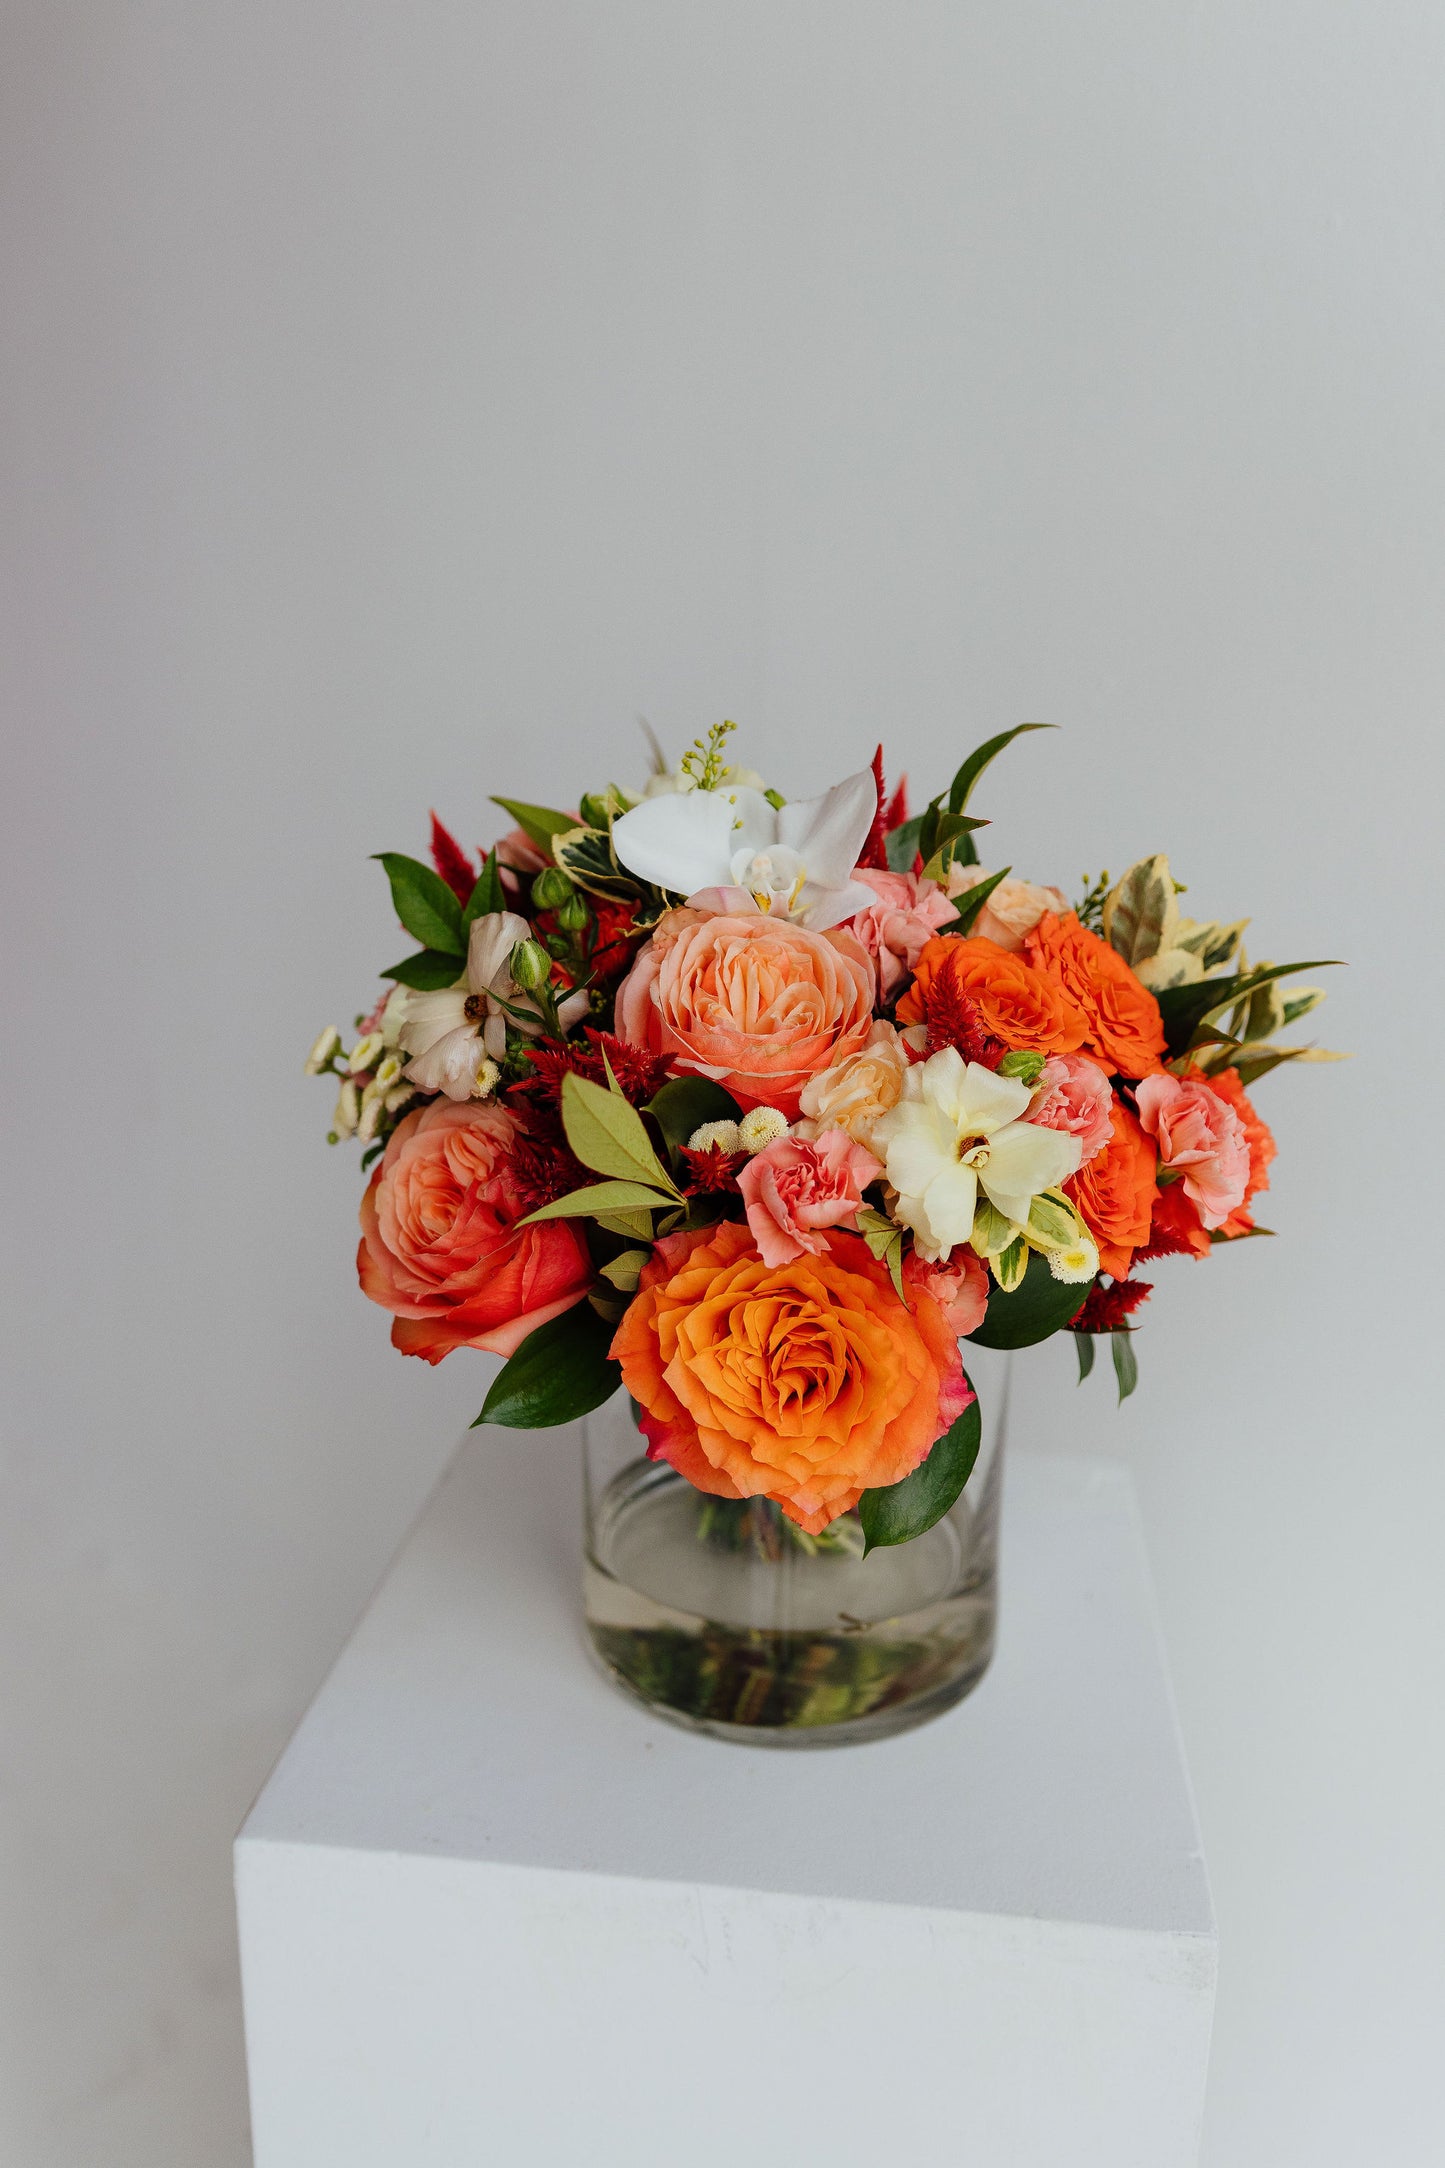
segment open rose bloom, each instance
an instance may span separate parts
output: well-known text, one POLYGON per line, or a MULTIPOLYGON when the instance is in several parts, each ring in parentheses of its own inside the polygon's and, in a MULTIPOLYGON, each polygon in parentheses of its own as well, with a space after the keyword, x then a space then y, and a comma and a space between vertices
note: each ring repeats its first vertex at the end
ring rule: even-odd
POLYGON ((1150 1259, 1183 1258, 1169 1300, 1183 1299, 1188 1263, 1263 1231, 1254 1202, 1267 1187, 1276 1145, 1250 1095, 1279 1069, 1329 1057, 1287 1035, 1321 997, 1240 948, 1244 921, 1186 919, 1161 855, 1072 895, 1008 851, 972 809, 989 763, 1018 730, 981 747, 910 820, 880 755, 791 798, 723 751, 727 725, 631 788, 573 778, 555 808, 499 799, 507 816, 497 845, 470 852, 432 817, 432 862, 384 852, 394 912, 414 950, 390 970, 351 1047, 323 1032, 306 1066, 332 1079, 332 1139, 361 1145, 366 1181, 357 1269, 363 1294, 389 1313, 395 1347, 433 1365, 461 1348, 502 1362, 485 1396, 487 1420, 535 1430, 609 1405, 643 1474, 689 1501, 717 1549, 861 1562, 966 1520, 983 1419, 975 1350, 1022 1348, 1069 1331, 1087 1373, 1097 1338, 1109 1339, 1122 1397, 1150 1284, 1133 1276, 1150 1259))

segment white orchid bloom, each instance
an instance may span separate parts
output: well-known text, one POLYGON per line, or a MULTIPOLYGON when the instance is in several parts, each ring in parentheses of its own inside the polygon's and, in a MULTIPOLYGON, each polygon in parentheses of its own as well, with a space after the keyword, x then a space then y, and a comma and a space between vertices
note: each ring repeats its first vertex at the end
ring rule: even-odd
POLYGON ((822 932, 876 903, 874 892, 851 878, 876 812, 877 796, 872 772, 864 769, 817 798, 774 807, 761 792, 741 784, 646 799, 613 823, 613 844, 619 861, 636 875, 706 908, 773 913, 822 932))
MULTIPOLYGON (((484 1095, 497 1083, 497 1063, 505 1056, 507 1024, 530 1038, 544 1030, 543 1017, 531 997, 516 986, 508 965, 517 942, 532 938, 532 928, 522 916, 506 911, 479 916, 471 926, 465 975, 455 987, 427 992, 409 990, 398 1042, 411 1057, 405 1071, 407 1082, 424 1091, 441 1092, 457 1102, 484 1095)), ((558 1019, 565 1030, 588 1010, 586 993, 570 993, 557 1004, 558 1019)))
POLYGON ((963 1059, 957 1050, 947 1046, 908 1072, 901 1101, 875 1124, 872 1144, 884 1161, 888 1181, 898 1194, 894 1216, 913 1230, 919 1254, 935 1262, 971 1236, 980 1188, 1003 1217, 1020 1227, 1027 1221, 1033 1196, 1057 1185, 1077 1170, 1082 1149, 1079 1138, 1021 1120, 1032 1096, 1029 1086, 963 1059))

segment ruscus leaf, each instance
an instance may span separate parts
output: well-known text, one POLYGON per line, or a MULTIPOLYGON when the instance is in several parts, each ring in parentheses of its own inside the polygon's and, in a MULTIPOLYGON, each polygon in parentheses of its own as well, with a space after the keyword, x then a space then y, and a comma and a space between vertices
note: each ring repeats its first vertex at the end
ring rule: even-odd
POLYGON ((473 1428, 486 1423, 525 1429, 547 1427, 570 1421, 605 1402, 621 1384, 621 1370, 608 1353, 615 1329, 584 1300, 534 1331, 507 1361, 493 1383, 473 1428))

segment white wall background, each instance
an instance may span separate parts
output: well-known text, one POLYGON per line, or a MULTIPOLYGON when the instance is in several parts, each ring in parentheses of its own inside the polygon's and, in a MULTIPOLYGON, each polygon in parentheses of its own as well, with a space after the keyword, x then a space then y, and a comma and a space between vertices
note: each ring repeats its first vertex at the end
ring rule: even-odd
POLYGON ((1067 1348, 1034 1358, 1034 1421, 1128 1455, 1141 1485, 1225 1941, 1206 2168, 1410 2168, 1440 2159, 1441 1667, 1442 1428, 1426 1360, 1439 1333, 1440 819, 1445 543, 1445 15, 1424 0, 1105 0, 568 3, 11 0, 0 11, 5 803, 5 1658, 0 2158, 21 2168, 239 2168, 247 2153, 227 1868, 231 1830, 484 1387, 484 1363, 403 1364, 351 1283, 356 1171, 321 1142, 329 1105, 298 1065, 319 1024, 361 1008, 396 939, 373 849, 421 847, 429 804, 474 839, 492 834, 489 788, 547 800, 571 777, 637 774, 639 711, 675 742, 726 713, 786 790, 818 788, 886 740, 893 764, 939 781, 977 737, 1026 717, 1064 726, 1015 748, 986 793, 1003 857, 1061 880, 1165 846, 1202 914, 1253 912, 1262 954, 1344 956, 1325 1034, 1357 1060, 1262 1086, 1282 1147, 1267 1215, 1284 1239, 1159 1272, 1136 1398, 1116 1418, 1102 1377, 1076 1395, 1067 1348))

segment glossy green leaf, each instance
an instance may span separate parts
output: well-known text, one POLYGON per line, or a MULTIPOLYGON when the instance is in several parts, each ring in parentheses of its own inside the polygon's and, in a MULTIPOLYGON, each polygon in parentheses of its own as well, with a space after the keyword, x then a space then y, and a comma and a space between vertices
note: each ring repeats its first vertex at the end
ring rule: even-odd
POLYGON ((596 1172, 625 1183, 645 1184, 676 1197, 673 1182, 657 1157, 641 1117, 622 1094, 570 1072, 563 1079, 561 1103, 563 1122, 569 1145, 581 1163, 596 1172))
POLYGON ((943 933, 965 937, 971 933, 991 894, 1011 872, 1011 866, 1007 866, 968 890, 957 899, 957 917, 938 930, 943 933))
POLYGON ((999 1292, 1011 1295, 1022 1285, 1033 1253, 1023 1235, 1019 1234, 991 1261, 999 1292))
POLYGON ((625 1180, 609 1180, 572 1191, 531 1212, 520 1224, 526 1225, 552 1219, 586 1217, 637 1211, 652 1211, 671 1206, 676 1199, 640 1182, 625 1180))
POLYGON ((432 868, 402 853, 374 853, 388 874, 393 903, 402 926, 427 948, 463 956, 466 944, 461 925, 462 907, 449 887, 432 868))
POLYGON ((507 1361, 495 1379, 473 1428, 488 1423, 524 1429, 548 1427, 573 1420, 608 1400, 621 1383, 621 1370, 607 1353, 616 1328, 584 1300, 534 1331, 507 1361))
POLYGON ((1091 1373, 1094 1365, 1095 1353, 1094 1337, 1090 1333, 1076 1332, 1073 1336, 1075 1341, 1078 1364, 1078 1382, 1082 1383, 1091 1373))
POLYGON ((561 812, 493 795, 491 801, 507 812, 537 848, 550 855, 554 836, 578 827, 576 813, 561 812))
POLYGON ((1222 976, 1164 990, 1156 997, 1161 1011, 1169 1056, 1176 1057, 1188 1051, 1198 1027, 1219 1010, 1238 1003, 1259 984, 1300 971, 1331 966, 1340 960, 1326 959, 1263 967, 1249 973, 1222 976))
POLYGON ((1137 1360, 1133 1349, 1131 1332, 1126 1329, 1112 1331, 1111 1337, 1113 1361, 1118 1387, 1118 1398, 1119 1404, 1134 1391, 1138 1380, 1137 1360))
POLYGON ((966 810, 972 791, 979 777, 994 758, 1020 735, 1057 726, 1034 723, 1025 723, 985 741, 961 765, 950 788, 948 803, 950 812, 957 814, 966 810))
POLYGON ((456 986, 465 968, 462 956, 430 949, 424 949, 379 973, 381 977, 391 979, 402 985, 417 990, 434 991, 456 986))
POLYGON ((1081 1308, 1091 1285, 1056 1280, 1044 1256, 1031 1254, 1022 1284, 1010 1294, 996 1287, 991 1291, 984 1321, 968 1338, 984 1346, 1000 1349, 1015 1349, 1035 1344, 1068 1325, 1081 1308))
POLYGON ((655 1118, 668 1143, 675 1148, 681 1148, 698 1128, 707 1123, 725 1120, 738 1121, 741 1111, 736 1101, 714 1080, 700 1075, 684 1074, 669 1078, 646 1104, 646 1111, 655 1118))
POLYGON ((501 881, 497 853, 495 848, 484 860, 481 872, 462 913, 462 931, 468 933, 471 925, 477 918, 502 912, 507 906, 501 881))
POLYGON ((885 846, 889 869, 905 873, 912 871, 915 859, 918 855, 923 816, 919 815, 904 822, 889 832, 885 846))
POLYGON ((865 1539, 865 1553, 912 1540, 934 1526, 959 1498, 975 1466, 981 1444, 981 1409, 976 1397, 931 1449, 923 1463, 908 1476, 890 1486, 865 1490, 857 1508, 865 1539))

